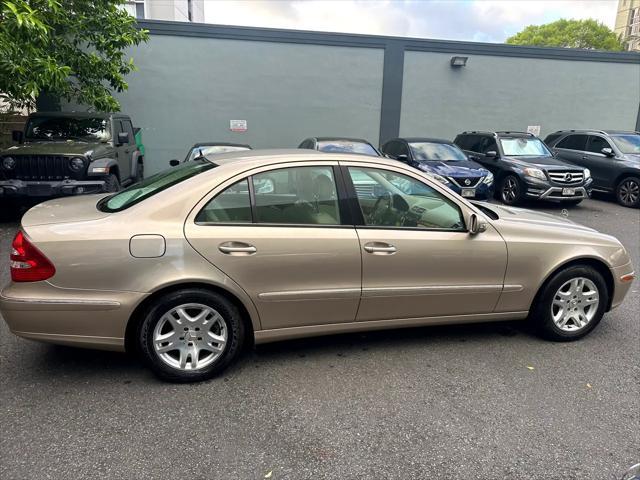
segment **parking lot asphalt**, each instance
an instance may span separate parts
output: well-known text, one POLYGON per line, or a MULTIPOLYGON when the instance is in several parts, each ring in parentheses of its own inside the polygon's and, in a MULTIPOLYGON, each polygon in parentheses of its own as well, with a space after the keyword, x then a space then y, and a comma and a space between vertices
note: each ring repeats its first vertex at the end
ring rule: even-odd
MULTIPOLYGON (((321 479, 616 479, 640 458, 640 286, 637 280, 623 306, 607 314, 596 330, 580 342, 551 343, 535 337, 519 322, 424 328, 335 336, 264 345, 244 355, 240 362, 218 378, 201 384, 177 385, 159 382, 134 359, 124 354, 68 348, 35 343, 12 336, 3 321, 0 328, 0 479, 46 478, 321 479)), ((637 268, 640 264, 640 213, 601 199, 589 200, 569 211, 569 218, 618 237, 629 251, 637 268)), ((13 224, 0 224, 0 284, 7 283, 9 246, 17 227, 13 224)), ((562 207, 545 205, 544 209, 561 216, 562 207)))

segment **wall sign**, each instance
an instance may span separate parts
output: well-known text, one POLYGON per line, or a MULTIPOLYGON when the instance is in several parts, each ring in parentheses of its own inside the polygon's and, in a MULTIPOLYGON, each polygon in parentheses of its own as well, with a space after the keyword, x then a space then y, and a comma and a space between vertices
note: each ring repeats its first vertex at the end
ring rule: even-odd
POLYGON ((234 132, 246 132, 247 130, 247 120, 230 120, 230 130, 234 132))
POLYGON ((534 134, 532 135, 538 136, 540 135, 541 127, 540 125, 536 125, 532 126, 528 126, 527 129, 527 133, 534 134))

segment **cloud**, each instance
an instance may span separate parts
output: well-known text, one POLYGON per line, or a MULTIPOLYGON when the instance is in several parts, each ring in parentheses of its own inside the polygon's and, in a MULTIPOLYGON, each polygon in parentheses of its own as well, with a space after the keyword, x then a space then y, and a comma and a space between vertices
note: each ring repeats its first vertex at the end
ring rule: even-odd
POLYGON ((617 0, 382 0, 378 1, 366 0, 205 0, 205 19, 207 23, 337 32, 494 42, 502 42, 528 25, 546 23, 562 18, 584 19, 593 18, 613 28, 617 7, 617 0))

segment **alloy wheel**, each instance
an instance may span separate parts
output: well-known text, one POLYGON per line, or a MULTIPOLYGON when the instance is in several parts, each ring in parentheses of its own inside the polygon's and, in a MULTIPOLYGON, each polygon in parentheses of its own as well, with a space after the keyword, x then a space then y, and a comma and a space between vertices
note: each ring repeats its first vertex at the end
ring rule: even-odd
POLYGON ((619 188, 619 198, 622 204, 626 206, 630 206, 635 205, 640 197, 640 185, 637 180, 631 178, 623 181, 618 188, 619 188))
POLYGON ((584 328, 589 324, 594 317, 598 309, 600 298, 599 292, 594 282, 589 279, 582 277, 578 277, 567 281, 555 293, 551 307, 551 315, 556 326, 561 330, 567 332, 575 332, 584 328))
POLYGON ((176 369, 183 370, 199 370, 209 365, 218 359, 224 351, 228 338, 228 334, 226 324, 223 318, 215 309, 202 304, 190 303, 177 306, 165 313, 157 323, 153 333, 153 343, 154 351, 163 362, 176 369))
POLYGON ((513 203, 517 198, 519 194, 519 187, 516 179, 512 177, 507 177, 504 182, 502 189, 502 198, 505 203, 513 203))

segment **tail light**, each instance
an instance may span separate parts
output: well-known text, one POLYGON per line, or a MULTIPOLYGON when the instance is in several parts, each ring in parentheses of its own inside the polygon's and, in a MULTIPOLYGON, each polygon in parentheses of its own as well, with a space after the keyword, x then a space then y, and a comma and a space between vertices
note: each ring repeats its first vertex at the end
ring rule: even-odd
POLYGON ((55 267, 44 254, 37 249, 26 237, 21 230, 17 232, 12 244, 11 261, 10 268, 12 281, 17 282, 32 282, 45 280, 52 277, 55 273, 55 267))

